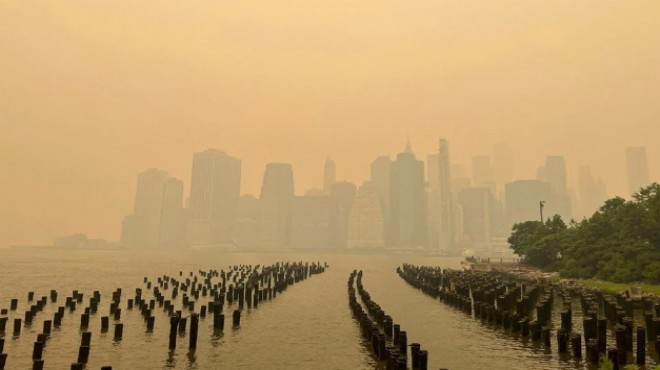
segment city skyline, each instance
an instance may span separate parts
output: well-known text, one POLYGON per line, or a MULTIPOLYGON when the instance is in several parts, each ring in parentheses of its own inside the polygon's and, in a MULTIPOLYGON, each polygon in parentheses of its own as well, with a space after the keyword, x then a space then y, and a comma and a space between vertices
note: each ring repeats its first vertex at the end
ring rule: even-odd
POLYGON ((404 1, 321 2, 303 3, 292 1, 204 2, 193 5, 183 2, 146 0, 133 4, 73 0, 68 2, 2 1, 0 15, 0 149, 1 204, 0 245, 44 243, 59 235, 81 230, 107 239, 116 234, 120 219, 131 211, 135 174, 147 168, 157 167, 186 182, 185 195, 189 191, 190 153, 217 147, 243 160, 242 193, 258 195, 264 166, 270 162, 290 162, 296 170, 296 189, 321 188, 320 165, 329 155, 337 164, 337 178, 359 184, 367 178, 366 169, 376 156, 397 153, 408 137, 420 159, 437 152, 437 137, 444 136, 452 143, 452 161, 469 167, 472 157, 492 153, 494 143, 509 142, 515 159, 514 178, 532 178, 546 156, 564 155, 569 186, 575 189, 579 166, 586 165, 607 184, 609 194, 629 196, 623 152, 627 146, 646 146, 652 181, 660 175, 660 152, 654 143, 659 136, 660 36, 659 2, 547 1, 534 2, 404 1))
MULTIPOLYGON (((508 143, 496 143, 491 147, 492 151, 490 154, 481 154, 467 157, 468 164, 464 163, 457 163, 451 160, 451 168, 460 168, 460 173, 456 177, 452 172, 451 181, 454 185, 449 185, 454 187, 457 180, 462 186, 452 191, 453 197, 452 202, 458 201, 458 197, 464 188, 471 189, 486 188, 490 189, 493 197, 496 198, 505 194, 504 189, 506 183, 501 183, 502 179, 510 178, 512 182, 538 179, 543 180, 550 186, 550 181, 544 177, 547 176, 546 169, 548 165, 549 161, 557 161, 561 162, 560 179, 564 199, 557 212, 561 214, 567 219, 567 215, 579 219, 592 213, 596 210, 593 206, 597 205, 597 200, 602 198, 604 194, 608 198, 616 196, 620 196, 627 199, 630 198, 625 191, 616 195, 610 189, 610 185, 603 181, 603 174, 593 173, 599 180, 598 184, 589 184, 591 190, 585 190, 581 181, 584 181, 582 172, 586 166, 589 171, 589 176, 591 176, 591 166, 587 166, 579 165, 575 174, 567 169, 575 167, 572 162, 565 163, 565 158, 560 155, 553 155, 545 156, 544 162, 539 163, 539 167, 534 171, 534 175, 526 178, 513 175, 512 167, 517 167, 517 163, 514 158, 513 163, 500 164, 500 169, 496 170, 494 164, 499 151, 512 149, 508 143), (487 163, 489 174, 493 179, 492 183, 485 184, 479 183, 479 179, 483 178, 484 164, 487 163), (585 199, 585 195, 590 191, 596 192, 585 199), (479 167, 475 167, 475 160, 479 161, 479 167), (579 209, 571 210, 574 206, 580 207, 579 209), (562 210, 568 207, 568 211, 562 210), (569 190, 572 194, 567 194, 569 190), (462 182, 465 179, 467 183, 462 182)), ((297 185, 299 176, 292 176, 293 196, 298 197, 305 195, 319 195, 324 194, 323 188, 330 185, 329 177, 337 184, 344 183, 348 183, 358 187, 369 181, 374 182, 373 165, 379 161, 388 158, 390 164, 396 159, 396 155, 377 155, 365 170, 362 177, 365 180, 349 181, 336 174, 342 172, 341 164, 339 164, 329 156, 325 157, 325 161, 319 161, 319 167, 317 171, 316 181, 311 182, 312 187, 305 189, 297 185), (327 176, 330 171, 331 175, 327 176)), ((428 191, 427 193, 429 203, 433 201, 433 189, 437 180, 432 179, 428 176, 433 176, 438 173, 437 170, 432 169, 428 166, 433 163, 437 164, 436 160, 437 153, 431 153, 426 156, 424 175, 425 185, 428 191)), ((622 172, 627 172, 628 159, 630 150, 641 151, 645 154, 643 158, 648 162, 642 165, 649 169, 653 168, 653 163, 648 163, 649 159, 645 156, 649 148, 636 146, 623 148, 621 155, 626 165, 622 172)), ((183 201, 187 206, 185 210, 189 212, 188 208, 190 201, 191 187, 191 181, 186 181, 178 180, 173 177, 169 177, 180 183, 181 191, 183 194, 183 201)), ((238 190, 238 195, 259 198, 259 192, 254 193, 250 193, 243 191, 243 182, 241 166, 242 158, 228 157, 238 161, 239 166, 238 173, 239 178, 237 180, 240 184, 238 190)), ((387 226, 387 218, 389 215, 387 208, 390 200, 388 195, 387 199, 382 199, 383 203, 381 207, 383 211, 384 222, 387 226)), ((224 156, 225 152, 221 149, 210 148, 194 155, 199 155, 205 152, 217 152, 224 156)), ((133 196, 135 203, 128 208, 132 209, 138 207, 138 196, 139 188, 133 196)), ((120 240, 111 233, 107 234, 100 234, 100 236, 110 240, 120 240)), ((157 171, 161 171, 166 175, 170 174, 169 171, 156 169, 152 167, 148 170, 144 170, 140 172, 157 171)), ((427 238, 437 238, 437 232, 431 228, 427 238)), ((132 214, 126 212, 127 215, 124 223, 135 219, 132 214)), ((432 214, 427 214, 428 222, 437 222, 432 214)), ((287 166, 291 166, 291 171, 300 174, 291 163, 286 163, 287 166)), ((55 231, 54 236, 55 238, 67 233, 55 231)), ((509 222, 508 217, 503 217, 502 224, 509 222)), ((377 180, 374 184, 374 192, 378 190, 377 180)), ((452 236, 456 241, 460 239, 459 235, 452 236)), ((82 230, 73 228, 72 234, 82 230)), ((343 227, 343 233, 346 233, 348 226, 343 227)), ((225 236, 225 241, 229 242, 229 237, 225 236)), ((428 204, 429 209, 433 207, 432 203, 428 204)), ((342 216, 346 221, 348 214, 342 216)), ((624 186, 629 186, 629 179, 624 186)), ((254 169, 248 169, 248 172, 253 172, 254 169)), ((189 174, 183 178, 191 178, 189 174)), ((501 201, 507 201, 503 196, 501 201)), ((190 167, 192 173, 194 165, 190 167)), ((452 158, 454 149, 452 145, 452 158)), ((431 239, 426 240, 431 244, 431 239)), ((179 220, 182 216, 176 216, 179 220)), ((387 234, 383 239, 387 240, 387 234)), ((229 227, 225 225, 225 230, 229 227)), ((459 228, 464 227, 460 224, 459 228)), ((409 140, 407 145, 410 146, 409 140)), ((652 178, 649 183, 653 182, 652 178)), ((384 244, 387 245, 387 241, 384 244)))
MULTIPOLYGON (((134 211, 123 219, 120 242, 126 246, 142 248, 165 247, 224 247, 277 249, 286 248, 426 248, 452 254, 471 248, 500 248, 513 224, 538 218, 539 205, 543 203, 546 218, 558 214, 566 221, 590 216, 607 198, 607 187, 599 176, 597 182, 589 166, 580 166, 576 189, 569 187, 565 158, 560 155, 549 155, 536 171, 536 179, 512 178, 511 171, 515 164, 507 144, 494 145, 493 155, 473 155, 470 177, 461 164, 452 163, 450 142, 440 137, 437 153, 426 155, 426 162, 417 159, 410 140, 394 158, 388 155, 375 157, 369 168, 369 179, 360 185, 336 178, 337 164, 327 156, 322 169, 322 187, 296 191, 295 170, 290 163, 268 163, 264 170, 261 191, 258 198, 240 191, 242 161, 215 148, 194 153, 190 195, 183 206, 183 181, 168 176, 168 171, 151 168, 139 173, 135 194, 134 211)), ((640 187, 649 184, 645 146, 625 149, 628 173, 642 172, 645 178, 636 180, 640 187)))

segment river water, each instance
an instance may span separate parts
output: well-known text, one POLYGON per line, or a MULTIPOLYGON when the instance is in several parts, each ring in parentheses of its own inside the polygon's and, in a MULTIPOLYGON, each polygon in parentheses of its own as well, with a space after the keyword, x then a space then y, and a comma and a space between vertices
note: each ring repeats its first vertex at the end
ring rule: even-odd
MULTIPOLYGON (((130 251, 20 250, 0 250, 0 308, 9 308, 11 298, 19 298, 19 310, 9 313, 4 352, 9 354, 6 369, 32 369, 32 348, 44 320, 51 319, 57 308, 74 289, 84 293, 86 303, 94 290, 100 290, 102 298, 98 313, 91 318, 92 343, 88 369, 97 369, 106 364, 118 369, 381 369, 361 339, 358 326, 349 309, 346 284, 351 270, 363 270, 363 284, 373 299, 407 332, 409 343, 418 342, 429 352, 429 369, 588 369, 585 363, 557 356, 555 348, 549 351, 527 341, 490 328, 412 288, 396 275, 395 269, 403 263, 459 268, 460 258, 401 255, 366 255, 297 253, 232 253, 209 251, 163 252, 130 251), (257 309, 244 309, 240 329, 233 330, 228 323, 222 336, 214 336, 212 318, 201 319, 197 349, 193 354, 187 350, 187 338, 179 338, 178 349, 171 353, 168 349, 169 322, 163 310, 155 309, 156 322, 154 332, 147 333, 139 310, 126 310, 126 297, 132 297, 135 288, 144 288, 143 277, 149 277, 153 282, 161 275, 178 276, 180 271, 219 270, 238 264, 267 265, 279 261, 326 261, 330 267, 323 273, 290 287, 275 299, 262 302, 257 309), (27 291, 35 291, 35 299, 48 295, 51 288, 59 291, 58 303, 48 303, 46 309, 35 318, 31 327, 24 327, 19 338, 12 337, 13 317, 22 318, 27 307, 27 291), (123 341, 114 342, 112 326, 108 333, 100 333, 100 316, 108 314, 111 292, 121 287, 124 293, 122 300, 124 331, 123 341)), ((77 361, 81 307, 72 313, 67 310, 61 327, 53 332, 44 351, 45 369, 67 369, 77 361)))

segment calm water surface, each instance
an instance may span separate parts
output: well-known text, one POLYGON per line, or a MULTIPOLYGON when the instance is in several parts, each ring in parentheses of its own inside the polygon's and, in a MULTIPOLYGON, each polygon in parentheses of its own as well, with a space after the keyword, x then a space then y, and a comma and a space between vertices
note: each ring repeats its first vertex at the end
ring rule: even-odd
MULTIPOLYGON (((4 352, 9 354, 7 369, 32 369, 32 344, 42 329, 43 321, 52 317, 57 308, 74 289, 84 293, 86 303, 94 290, 101 291, 102 300, 98 313, 90 318, 90 329, 93 333, 88 370, 111 364, 114 369, 367 369, 380 368, 362 340, 348 305, 346 282, 352 269, 364 270, 363 282, 373 299, 407 331, 409 343, 418 342, 429 352, 429 369, 587 369, 583 363, 561 358, 554 351, 547 351, 529 342, 486 327, 479 322, 440 303, 412 288, 396 275, 395 270, 402 262, 459 268, 460 258, 390 255, 338 255, 303 253, 226 253, 209 251, 169 252, 33 250, 0 250, 0 308, 8 308, 11 298, 19 298, 19 309, 9 314, 4 352), (227 324, 222 336, 214 336, 211 318, 201 319, 197 350, 191 354, 187 349, 187 337, 179 337, 177 351, 168 351, 169 322, 162 310, 155 310, 156 324, 153 333, 148 333, 138 310, 126 310, 125 303, 137 287, 146 288, 141 282, 145 276, 154 281, 161 275, 178 276, 179 272, 226 268, 238 264, 269 264, 279 261, 301 261, 326 261, 331 267, 324 273, 292 286, 275 299, 261 303, 257 309, 247 309, 243 312, 240 329, 234 330, 227 324), (58 303, 49 303, 43 313, 38 314, 31 327, 24 327, 19 338, 12 338, 13 317, 22 317, 28 306, 27 291, 35 291, 35 299, 48 295, 51 288, 59 291, 58 303), (100 316, 108 314, 111 293, 118 288, 123 288, 122 309, 123 341, 113 341, 113 329, 104 334, 100 332, 100 316)), ((54 330, 44 351, 45 369, 66 369, 77 360, 80 316, 84 308, 79 307, 74 313, 66 313, 61 328, 54 330)), ((226 305, 227 312, 235 307, 226 305)), ((203 297, 200 303, 209 301, 203 297)))

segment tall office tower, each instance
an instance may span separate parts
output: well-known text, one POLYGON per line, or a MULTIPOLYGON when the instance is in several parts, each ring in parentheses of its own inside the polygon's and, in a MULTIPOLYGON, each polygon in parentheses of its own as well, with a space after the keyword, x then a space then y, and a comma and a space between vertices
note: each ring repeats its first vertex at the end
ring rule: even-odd
POLYGON ((514 172, 514 161, 513 152, 508 143, 498 143, 493 148, 493 165, 495 180, 500 187, 499 191, 503 189, 503 185, 513 180, 514 172))
POLYGON ((426 189, 427 195, 427 248, 437 249, 439 245, 440 208, 440 154, 437 153, 427 155, 426 169, 427 173, 427 185, 426 189))
POLYGON ((423 247, 426 243, 426 199, 424 175, 424 162, 416 159, 409 142, 404 151, 398 154, 396 160, 392 163, 390 180, 390 229, 391 235, 390 244, 396 247, 423 247))
POLYGON ((347 244, 348 248, 384 248, 384 220, 379 197, 372 183, 366 181, 360 188, 351 210, 348 220, 347 244))
POLYGON ((173 248, 185 246, 186 234, 186 227, 187 219, 185 210, 183 207, 183 181, 177 179, 169 176, 164 183, 160 237, 160 244, 162 247, 173 248))
POLYGON ((650 184, 650 180, 647 155, 645 147, 626 147, 626 158, 628 181, 630 195, 631 194, 637 193, 640 189, 649 185, 650 184))
POLYGON ((122 224, 121 241, 125 245, 142 248, 148 248, 160 246, 174 246, 180 243, 182 229, 181 224, 184 218, 182 207, 182 193, 183 185, 181 181, 168 176, 166 171, 155 169, 149 169, 138 174, 134 212, 125 218, 122 224))
POLYGON ((388 239, 389 235, 389 212, 390 190, 390 180, 391 164, 392 162, 389 156, 379 156, 371 163, 370 170, 370 181, 378 196, 381 203, 381 210, 383 214, 385 235, 385 244, 388 245, 389 243, 388 239))
POLYGON ((334 248, 338 247, 339 238, 338 240, 340 221, 340 212, 338 204, 331 196, 321 195, 323 196, 297 196, 293 198, 291 209, 291 221, 290 248, 313 249, 319 249, 334 248))
POLYGON ((231 234, 232 243, 239 248, 253 248, 258 247, 259 242, 258 233, 258 223, 260 211, 260 203, 258 199, 251 195, 240 195, 237 215, 232 225, 231 234))
POLYGON ((557 213, 556 208, 551 200, 552 198, 552 193, 550 185, 545 182, 537 180, 520 180, 505 185, 505 210, 508 223, 507 228, 510 231, 513 224, 529 221, 540 221, 540 202, 545 202, 544 213, 544 220, 557 213))
POLYGON ((339 243, 340 247, 346 247, 347 236, 348 218, 357 193, 357 186, 349 182, 343 181, 341 182, 337 182, 332 185, 330 191, 330 197, 337 205, 340 212, 339 215, 339 226, 337 230, 339 243))
POLYGON ((455 242, 455 237, 456 227, 454 217, 454 202, 452 188, 452 178, 450 168, 450 148, 447 139, 439 138, 439 166, 440 206, 440 212, 438 232, 438 237, 439 241, 438 246, 440 250, 449 253, 454 253, 458 252, 455 242))
POLYGON ((262 184, 260 198, 260 214, 258 231, 260 243, 262 247, 271 248, 289 247, 291 226, 291 206, 294 195, 294 187, 293 172, 291 164, 283 163, 269 163, 266 167, 262 184))
POLYGON ((331 187, 336 181, 336 165, 334 161, 328 157, 325 162, 324 167, 323 190, 324 194, 329 195, 331 187))
POLYGON ((545 164, 545 174, 546 180, 550 185, 553 192, 557 194, 563 195, 567 195, 567 181, 565 161, 563 156, 547 156, 545 164))
POLYGON ((581 166, 579 170, 579 193, 580 197, 578 218, 590 217, 594 213, 602 206, 607 198, 607 192, 606 187, 601 178, 595 179, 589 166, 581 166))
POLYGON ((485 188, 468 188, 459 193, 458 199, 462 209, 463 229, 463 240, 468 243, 472 247, 489 247, 492 235, 491 228, 491 217, 493 214, 493 197, 489 189, 485 188))
POLYGON ((556 209, 556 213, 558 214, 567 222, 572 218, 571 201, 568 193, 566 169, 565 161, 563 156, 547 156, 545 164, 545 179, 550 185, 553 197, 552 202, 555 204, 549 205, 556 209))
POLYGON ((490 156, 484 155, 472 157, 472 166, 473 182, 474 186, 479 187, 484 187, 490 189, 493 194, 495 194, 497 190, 496 189, 495 178, 490 156))
POLYGON ((193 161, 186 243, 190 246, 214 246, 230 244, 230 232, 231 226, 237 214, 240 194, 241 168, 241 160, 228 155, 223 151, 212 149, 208 149, 202 152, 193 153, 193 161))

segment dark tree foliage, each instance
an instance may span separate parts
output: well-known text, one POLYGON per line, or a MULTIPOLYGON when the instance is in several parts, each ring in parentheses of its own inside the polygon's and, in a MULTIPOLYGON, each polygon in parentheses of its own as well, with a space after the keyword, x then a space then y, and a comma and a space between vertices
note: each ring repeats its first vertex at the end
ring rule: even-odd
POLYGON ((629 201, 617 197, 609 200, 591 217, 566 225, 559 216, 555 216, 544 224, 537 221, 530 221, 514 225, 512 234, 509 241, 514 252, 525 259, 526 264, 550 271, 559 271, 562 276, 572 278, 594 278, 616 282, 637 282, 660 283, 660 185, 654 184, 642 189, 629 201))

